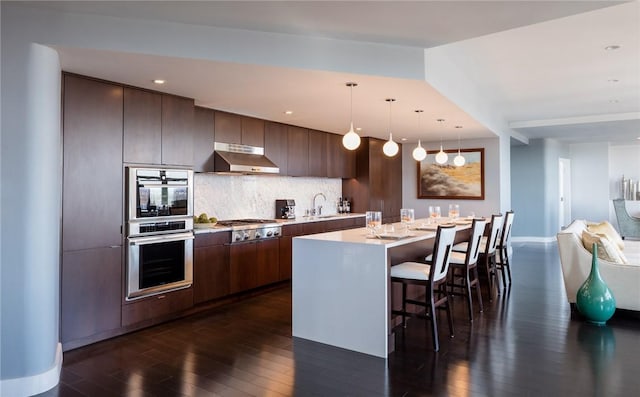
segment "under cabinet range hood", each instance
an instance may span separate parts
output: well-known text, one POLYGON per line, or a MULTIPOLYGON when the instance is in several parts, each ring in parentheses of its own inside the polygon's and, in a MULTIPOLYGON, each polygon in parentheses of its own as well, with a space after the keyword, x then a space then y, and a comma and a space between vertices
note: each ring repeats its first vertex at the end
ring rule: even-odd
POLYGON ((279 167, 275 164, 264 155, 264 148, 237 144, 214 142, 214 172, 219 173, 263 174, 279 174, 279 167))

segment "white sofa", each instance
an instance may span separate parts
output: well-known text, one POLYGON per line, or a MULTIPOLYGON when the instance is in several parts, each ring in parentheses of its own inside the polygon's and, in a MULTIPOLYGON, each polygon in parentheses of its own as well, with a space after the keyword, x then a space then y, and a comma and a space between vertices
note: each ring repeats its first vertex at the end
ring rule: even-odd
MULTIPOLYGON (((609 262, 599 258, 599 268, 601 276, 612 292, 616 300, 616 308, 640 311, 640 241, 625 240, 623 252, 626 257, 628 263, 624 264, 609 262)), ((582 232, 587 228, 587 222, 583 220, 575 220, 564 230, 557 234, 558 246, 567 296, 569 303, 575 303, 577 291, 589 275, 591 267, 592 255, 584 246, 582 240, 582 232)))

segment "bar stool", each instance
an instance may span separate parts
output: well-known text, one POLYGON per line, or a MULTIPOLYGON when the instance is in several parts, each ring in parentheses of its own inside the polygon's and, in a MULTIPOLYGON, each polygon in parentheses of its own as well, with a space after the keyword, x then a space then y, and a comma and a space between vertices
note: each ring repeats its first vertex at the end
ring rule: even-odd
POLYGON ((454 336, 453 322, 446 283, 449 266, 449 261, 452 247, 454 242, 456 230, 454 225, 450 226, 439 226, 436 233, 433 255, 433 261, 431 265, 417 262, 405 262, 391 267, 391 282, 402 283, 402 310, 392 310, 392 313, 401 315, 403 325, 406 329, 406 317, 413 317, 425 318, 431 322, 431 327, 434 351, 439 351, 439 342, 435 308, 446 309, 450 333, 450 337, 454 336), (425 301, 420 301, 407 298, 407 285, 419 285, 425 287, 425 301), (406 307, 407 303, 425 307, 424 314, 420 312, 408 312, 406 307))
MULTIPOLYGON (((485 219, 474 219, 472 223, 469 239, 467 243, 467 251, 464 253, 452 251, 450 259, 451 275, 449 285, 451 288, 450 295, 462 296, 466 296, 468 304, 469 316, 469 321, 473 321, 472 287, 476 289, 478 304, 481 312, 483 312, 483 306, 477 267, 481 243, 486 223, 485 219)), ((425 258, 430 261, 430 257, 425 258)))
MULTIPOLYGON (((479 254, 480 258, 484 263, 489 283, 489 294, 490 300, 493 300, 493 291, 496 287, 498 295, 500 292, 500 288, 496 268, 496 260, 495 260, 498 242, 503 224, 503 214, 498 214, 496 215, 492 215, 491 219, 489 236, 482 237, 480 244, 480 250, 479 254)), ((468 248, 468 242, 463 242, 454 246, 452 251, 466 253, 468 248)))
POLYGON ((500 240, 497 246, 496 263, 496 271, 500 271, 502 276, 503 284, 506 289, 506 283, 505 270, 508 277, 509 285, 510 287, 512 280, 510 268, 509 251, 511 248, 511 230, 514 218, 514 211, 508 211, 505 215, 505 221, 502 230, 500 240))

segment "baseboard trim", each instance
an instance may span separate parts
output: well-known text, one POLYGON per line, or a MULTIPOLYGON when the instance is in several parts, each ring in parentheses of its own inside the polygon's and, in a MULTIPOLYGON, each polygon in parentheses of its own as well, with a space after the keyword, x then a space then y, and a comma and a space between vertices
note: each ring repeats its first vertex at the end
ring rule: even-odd
POLYGON ((5 379, 0 379, 0 388, 2 396, 26 397, 31 396, 45 392, 56 386, 59 382, 63 358, 61 343, 57 343, 54 365, 48 370, 39 374, 21 378, 5 379))
POLYGON ((511 243, 527 243, 546 244, 550 244, 556 242, 556 237, 541 237, 527 236, 524 236, 520 237, 512 237, 511 241, 513 242, 511 243))

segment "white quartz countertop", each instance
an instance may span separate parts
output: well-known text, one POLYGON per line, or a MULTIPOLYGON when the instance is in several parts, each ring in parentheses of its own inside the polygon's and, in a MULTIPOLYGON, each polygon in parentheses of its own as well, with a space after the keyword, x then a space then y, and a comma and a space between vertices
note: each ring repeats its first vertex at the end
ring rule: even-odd
MULTIPOLYGON (((427 224, 427 219, 418 219, 407 231, 402 223, 396 223, 383 225, 380 231, 373 236, 367 228, 361 228, 330 232, 294 237, 297 239, 314 240, 318 241, 337 242, 383 246, 388 248, 399 246, 435 237, 437 225, 431 224, 427 224), (393 231, 390 230, 393 225, 393 231)), ((471 221, 460 220, 456 226, 457 230, 464 230, 470 228, 471 221)), ((444 220, 443 224, 449 220, 444 220)))
MULTIPOLYGON (((293 219, 275 219, 274 222, 284 226, 289 225, 316 222, 337 220, 353 218, 365 217, 365 213, 351 213, 349 214, 340 214, 316 216, 304 217, 300 217, 293 219)), ((194 228, 194 234, 213 233, 219 232, 232 231, 231 227, 220 226, 216 226, 204 228, 194 228)))

